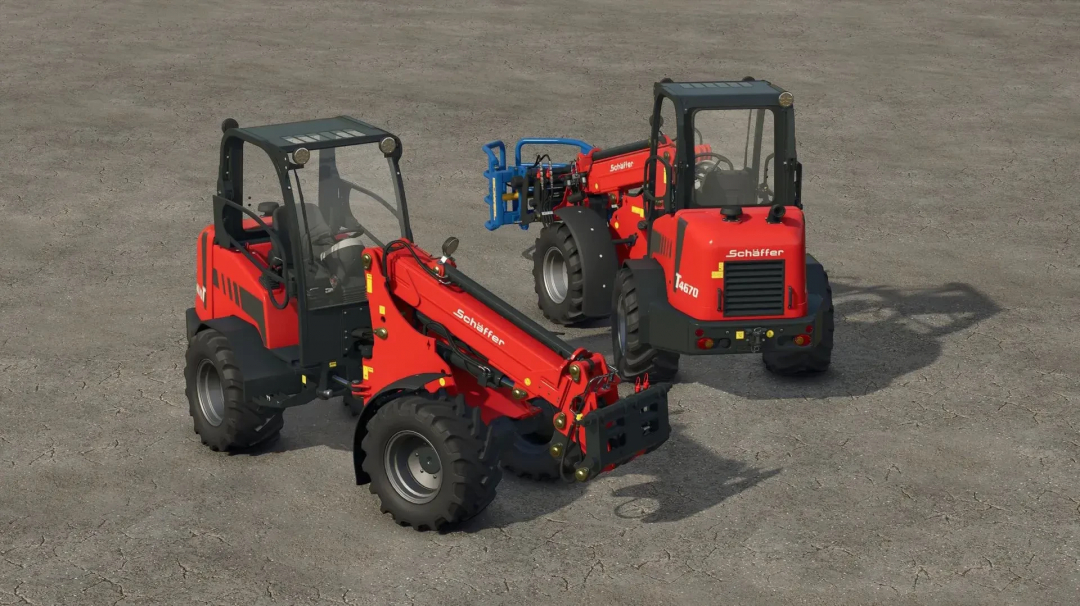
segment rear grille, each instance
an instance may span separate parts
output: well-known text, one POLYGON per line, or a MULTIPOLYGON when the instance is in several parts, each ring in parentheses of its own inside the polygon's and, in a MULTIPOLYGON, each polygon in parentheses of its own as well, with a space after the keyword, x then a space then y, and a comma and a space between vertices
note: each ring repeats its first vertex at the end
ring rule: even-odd
POLYGON ((723 315, 729 317, 783 315, 785 308, 785 270, 784 261, 762 261, 728 262, 724 264, 723 315))

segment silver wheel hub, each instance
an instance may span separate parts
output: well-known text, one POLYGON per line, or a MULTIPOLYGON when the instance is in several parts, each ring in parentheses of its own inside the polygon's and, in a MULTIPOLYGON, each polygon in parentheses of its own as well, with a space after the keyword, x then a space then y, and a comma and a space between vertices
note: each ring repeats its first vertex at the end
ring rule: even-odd
POLYGON ((205 359, 200 362, 196 372, 196 379, 197 395, 201 412, 207 422, 216 427, 221 425, 223 421, 225 408, 225 397, 219 373, 212 361, 205 359))
POLYGON ((569 281, 566 261, 561 251, 554 247, 547 250, 544 257, 542 268, 542 272, 545 290, 551 301, 557 304, 561 303, 566 299, 569 281))
POLYGON ((399 496, 414 504, 423 504, 432 501, 438 494, 442 484, 441 461, 436 450, 428 440, 415 431, 403 430, 391 437, 384 450, 384 460, 385 470, 392 486, 399 496))

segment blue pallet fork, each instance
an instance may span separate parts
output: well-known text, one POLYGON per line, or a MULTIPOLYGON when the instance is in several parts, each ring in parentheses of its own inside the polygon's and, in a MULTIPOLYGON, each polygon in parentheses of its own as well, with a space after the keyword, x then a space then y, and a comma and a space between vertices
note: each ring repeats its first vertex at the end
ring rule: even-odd
MULTIPOLYGON (((483 174, 489 185, 489 190, 484 199, 489 207, 489 219, 484 223, 487 230, 492 231, 504 225, 517 224, 523 230, 529 229, 529 222, 523 222, 521 203, 511 184, 515 177, 525 178, 527 170, 534 164, 522 165, 522 147, 529 145, 556 145, 575 146, 584 154, 589 153, 594 147, 580 140, 564 138, 522 138, 515 144, 514 165, 506 166, 506 149, 504 143, 500 140, 488 143, 482 147, 488 159, 488 168, 483 174)), ((550 168, 565 168, 568 163, 545 163, 544 166, 550 168)))

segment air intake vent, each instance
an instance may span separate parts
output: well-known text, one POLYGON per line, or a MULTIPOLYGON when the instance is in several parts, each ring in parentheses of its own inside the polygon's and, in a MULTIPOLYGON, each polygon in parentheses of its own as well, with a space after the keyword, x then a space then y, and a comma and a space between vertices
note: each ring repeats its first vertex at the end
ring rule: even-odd
POLYGON ((738 317, 783 315, 785 308, 785 265, 782 261, 762 261, 728 262, 724 264, 724 299, 723 312, 725 317, 738 317))

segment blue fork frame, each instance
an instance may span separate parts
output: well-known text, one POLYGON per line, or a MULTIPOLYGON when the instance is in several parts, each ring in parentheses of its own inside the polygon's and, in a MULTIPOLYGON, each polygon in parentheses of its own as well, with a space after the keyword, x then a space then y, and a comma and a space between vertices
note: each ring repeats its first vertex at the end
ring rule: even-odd
MULTIPOLYGON (((526 171, 532 164, 523 166, 521 160, 522 148, 528 145, 556 145, 575 146, 584 154, 589 153, 594 147, 580 140, 565 138, 522 138, 516 142, 514 149, 514 164, 508 167, 506 163, 506 147, 502 141, 498 140, 487 143, 482 148, 488 159, 488 168, 483 174, 489 185, 487 194, 484 199, 489 207, 489 217, 485 223, 485 228, 492 231, 504 225, 517 224, 523 230, 529 229, 529 222, 522 222, 521 201, 515 198, 504 199, 504 195, 515 194, 510 185, 511 180, 517 176, 525 177, 526 171)), ((557 168, 566 167, 567 163, 552 163, 550 167, 557 168)))

